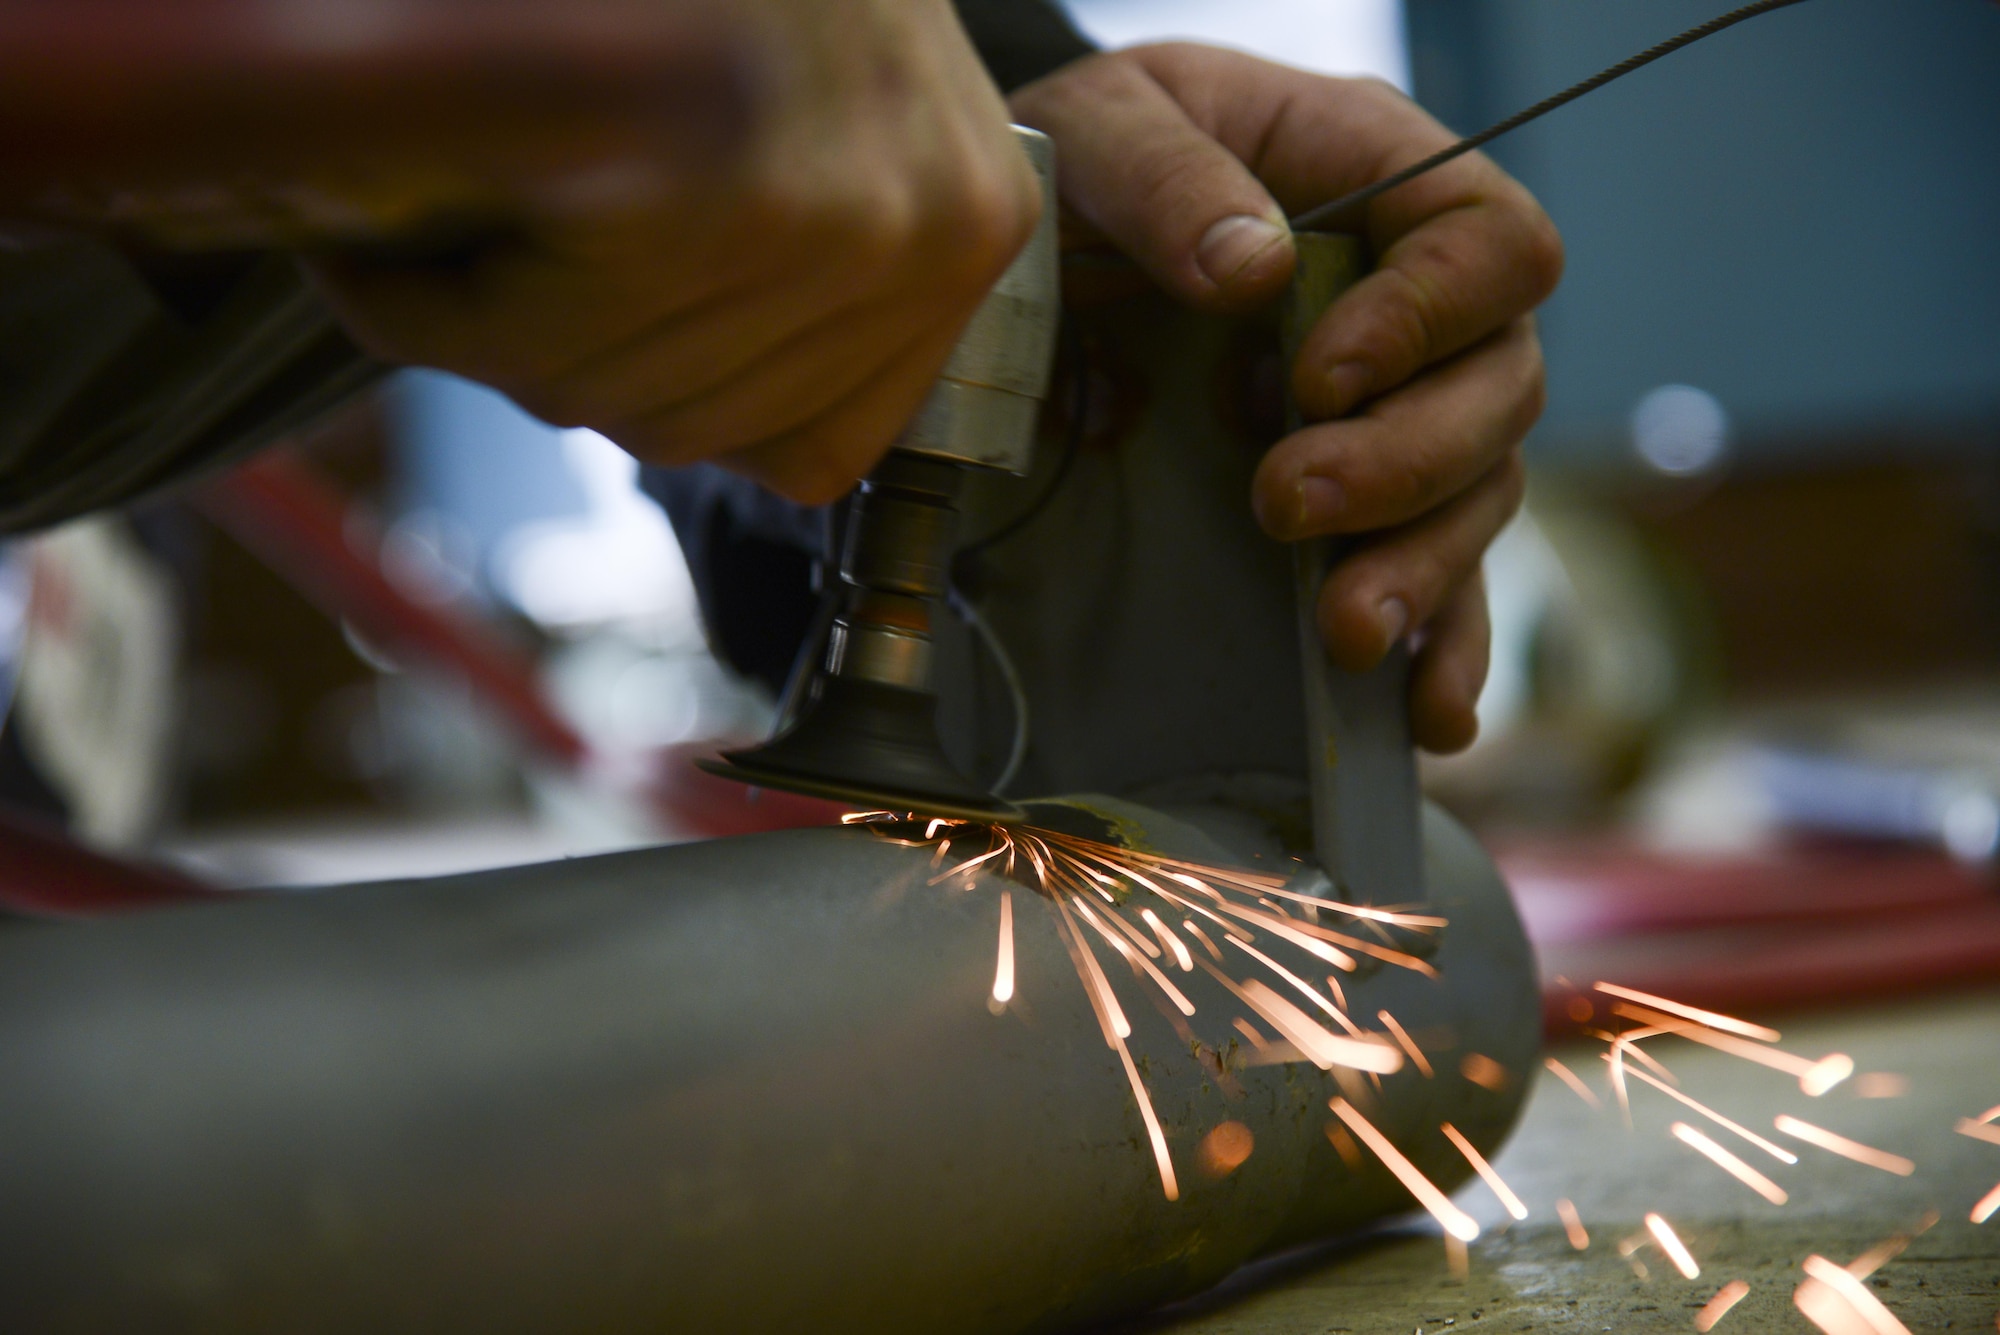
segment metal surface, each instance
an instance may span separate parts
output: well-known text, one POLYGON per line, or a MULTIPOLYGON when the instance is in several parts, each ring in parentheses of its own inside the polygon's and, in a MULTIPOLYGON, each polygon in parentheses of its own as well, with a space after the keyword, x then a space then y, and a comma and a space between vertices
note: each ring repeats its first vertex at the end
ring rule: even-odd
MULTIPOLYGON (((1408 1197, 1372 1163, 1351 1173, 1323 1135, 1333 1080, 1312 1066, 1238 1067, 1229 1095, 1159 1015, 1135 1009, 1133 1045, 1182 1173, 1182 1199, 1164 1200, 1135 1105, 1039 898, 1014 885, 1018 991, 1010 1009, 989 1012, 1000 882, 985 877, 970 892, 931 885, 930 856, 857 830, 822 829, 651 850, 425 882, 368 886, 89 924, 0 929, 0 1326, 9 1331, 630 1331, 1003 1332, 1070 1328, 1202 1289, 1250 1257, 1408 1208, 1408 1197), (1250 1128, 1255 1152, 1230 1176, 1203 1175, 1195 1146, 1224 1119, 1250 1128)), ((1389 968, 1349 983, 1356 1014, 1390 1006, 1412 1031, 1494 1057, 1518 1076, 1503 1094, 1461 1080, 1454 1060, 1385 1077, 1378 1124, 1447 1185, 1467 1171, 1436 1129, 1446 1119, 1489 1148, 1515 1119, 1538 1035, 1530 958, 1504 889, 1466 835, 1435 817, 1427 841, 1436 903, 1454 921, 1437 957, 1439 982, 1389 968)), ((1130 808, 1105 808, 1122 828, 1171 853, 1210 860, 1228 855, 1194 830, 1130 808)), ((1203 1037, 1224 1041, 1231 1000, 1199 973, 1188 982, 1203 1037)))
MULTIPOLYGON (((1294 544, 1294 589, 1304 689, 1313 845, 1322 867, 1341 892, 1369 903, 1422 899, 1422 861, 1418 815, 1421 799, 1408 714, 1410 659, 1406 642, 1393 645, 1382 663, 1366 673, 1350 673, 1333 664, 1323 644, 1318 616, 1321 591, 1329 573, 1353 540, 1318 538, 1294 544)), ((1281 348, 1288 367, 1319 317, 1365 272, 1365 245, 1356 237, 1322 233, 1296 234, 1298 260, 1281 318, 1281 348)), ((1295 403, 1287 402, 1287 430, 1305 426, 1295 403)))

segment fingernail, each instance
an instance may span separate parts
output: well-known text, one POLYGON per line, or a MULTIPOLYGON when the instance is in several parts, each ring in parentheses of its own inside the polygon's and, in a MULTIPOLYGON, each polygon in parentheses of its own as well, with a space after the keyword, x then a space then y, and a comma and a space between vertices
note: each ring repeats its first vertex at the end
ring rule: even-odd
POLYGON ((1384 600, 1378 607, 1378 616, 1385 635, 1385 646, 1393 647, 1402 639, 1409 625, 1409 610, 1405 602, 1399 598, 1392 597, 1384 600))
POLYGON ((1286 229, 1266 218, 1249 215, 1234 215, 1220 220, 1209 227, 1197 247, 1197 261, 1204 274, 1217 286, 1226 285, 1262 254, 1290 236, 1286 229))
POLYGON ((1295 531, 1306 533, 1318 531, 1337 522, 1345 507, 1345 493, 1339 483, 1331 479, 1317 476, 1308 476, 1300 479, 1295 487, 1295 531))
POLYGON ((1345 361, 1335 365, 1324 378, 1332 404, 1331 416, 1344 416, 1353 410, 1363 399, 1371 388, 1372 368, 1362 361, 1345 361))

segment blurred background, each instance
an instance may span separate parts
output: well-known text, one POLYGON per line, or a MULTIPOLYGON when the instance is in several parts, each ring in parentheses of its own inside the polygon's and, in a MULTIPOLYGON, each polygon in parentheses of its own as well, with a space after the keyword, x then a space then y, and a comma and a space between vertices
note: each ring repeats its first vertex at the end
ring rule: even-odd
MULTIPOLYGON (((1478 746, 1426 772, 1431 790, 1526 869, 1583 857, 1759 858, 1802 848, 1984 876, 2000 846, 2000 255, 1990 238, 2000 199, 1991 143, 2000 114, 2000 10, 1971 0, 1818 0, 1700 45, 1500 142, 1494 154, 1542 198, 1568 240, 1569 275, 1542 318, 1552 394, 1531 446, 1531 500, 1488 560, 1497 639, 1478 746)), ((233 884, 308 883, 499 864, 715 832, 729 824, 663 760, 769 730, 770 690, 732 677, 709 653, 679 547, 628 458, 592 432, 550 429, 491 392, 438 373, 406 372, 274 460, 196 496, 124 519, 94 519, 16 546, 0 573, 0 640, 12 645, 14 712, 0 742, 0 797, 62 818, 102 849, 156 853, 233 884)), ((1714 12, 1712 0, 1613 5, 1567 0, 1071 0, 1075 20, 1105 45, 1186 36, 1406 88, 1455 131, 1470 132, 1714 12)))

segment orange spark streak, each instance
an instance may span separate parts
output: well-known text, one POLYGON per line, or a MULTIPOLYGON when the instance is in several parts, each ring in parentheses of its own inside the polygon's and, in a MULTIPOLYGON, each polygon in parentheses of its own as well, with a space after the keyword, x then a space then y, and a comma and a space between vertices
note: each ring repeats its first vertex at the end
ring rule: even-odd
POLYGON ((1114 908, 1105 915, 1120 931, 1151 958, 1157 959, 1162 957, 1162 952, 1149 936, 1132 925, 1114 908))
POLYGON ((1269 1043, 1257 1029, 1246 1019, 1242 1017, 1236 1017, 1232 1022, 1233 1026, 1247 1038, 1256 1049, 1261 1050, 1270 1047, 1269 1043))
POLYGON ((1744 1297, 1751 1291, 1749 1285, 1741 1280, 1732 1280, 1720 1289, 1696 1315, 1692 1321, 1698 1332, 1709 1332, 1744 1297))
POLYGON ((1192 972, 1194 964, 1185 946, 1157 916, 1150 908, 1141 908, 1140 915, 1164 946, 1171 950, 1183 972, 1192 972))
POLYGON ((1612 1009, 1616 1014, 1655 1025, 1678 1036, 1781 1071, 1798 1079, 1803 1090, 1812 1095, 1816 1083, 1824 1079, 1825 1064, 1839 1058, 1841 1053, 1816 1061, 1764 1046, 1638 1007, 1616 1004, 1612 1009))
POLYGON ((1354 971, 1358 964, 1351 956, 1316 938, 1317 934, 1306 929, 1309 925, 1299 924, 1270 913, 1224 902, 1218 902, 1222 911, 1255 923, 1301 949, 1344 971, 1354 971))
POLYGON ((1894 1259, 1906 1248, 1910 1240, 1907 1235, 1897 1234, 1892 1236, 1847 1264, 1845 1269, 1858 1279, 1866 1279, 1883 1265, 1894 1259))
POLYGON ((1668 1031, 1649 1027, 1630 1031, 1614 1036, 1611 1041, 1616 1045, 1622 1045, 1626 1053, 1650 1068, 1653 1072, 1668 1084, 1678 1086, 1678 1080, 1664 1065, 1638 1045, 1640 1039, 1668 1031))
POLYGON ((1645 1225, 1656 1241, 1685 1278, 1691 1280, 1699 1277, 1700 1270, 1691 1254, 1665 1219, 1657 1213, 1648 1213, 1644 1218, 1645 1225))
POLYGON ((1823 1058, 1799 1077, 1800 1088, 1808 1097, 1819 1097, 1849 1078, 1855 1070, 1855 1063, 1847 1054, 1835 1053, 1823 1058))
POLYGON ((1243 1001, 1277 1029, 1315 1064, 1326 1070, 1339 1066, 1381 1074, 1389 1074, 1401 1068, 1403 1055, 1392 1046, 1334 1035, 1259 980, 1249 978, 1237 990, 1243 1001))
POLYGON ((1815 1279, 1807 1278, 1794 1292, 1794 1302, 1799 1311, 1826 1335, 1875 1335, 1873 1327, 1833 1289, 1815 1279))
POLYGON ((1237 940, 1254 940, 1255 936, 1244 929, 1239 929, 1206 908, 1183 897, 1149 884, 1150 888, 1163 899, 1208 918, 1216 924, 1227 938, 1237 940))
POLYGON ((1110 987, 1109 983, 1082 933, 1077 927, 1065 897, 1058 895, 1055 900, 1059 910, 1070 927, 1084 970, 1086 984, 1100 1008, 1100 1018, 1108 1022, 1107 1042, 1117 1047, 1115 1040, 1129 1037, 1132 1030, 1110 987))
POLYGON ((974 868, 1006 851, 1012 845, 1002 844, 977 857, 955 865, 947 871, 929 880, 928 885, 936 885, 954 876, 970 872, 974 868))
POLYGON ((944 818, 934 818, 928 823, 924 837, 926 841, 933 839, 936 835, 937 831, 947 823, 944 818))
POLYGON ((1971 1120, 1982 1123, 1991 1123, 2000 1118, 2000 1104, 1971 1120))
MULTIPOLYGON (((1185 1016, 1193 1016, 1196 1007, 1150 961, 1134 952, 1127 944, 1100 923, 1088 905, 1078 898, 1073 906, 1110 945, 1147 974, 1185 1016)), ((1129 1036, 1129 1027, 1123 1032, 1129 1036)))
POLYGON ((1329 1101, 1330 1108, 1348 1127, 1353 1134, 1370 1148, 1411 1193, 1439 1222, 1448 1234, 1468 1243, 1479 1236, 1479 1226, 1440 1191, 1378 1130, 1344 1098, 1336 1097, 1329 1101))
POLYGON ((1116 1047, 1140 1110, 1153 1150, 1165 1197, 1170 1202, 1178 1199, 1179 1193, 1173 1166, 1165 1139, 1151 1101, 1122 1036, 1116 1047))
POLYGON ((1336 1006, 1344 1012, 1348 1004, 1341 984, 1336 975, 1328 974, 1327 979, 1328 990, 1336 1006))
POLYGON ((1781 1036, 1778 1031, 1727 1016, 1624 987, 1600 981, 1593 985, 1595 990, 1652 1007, 1713 1028, 1768 1042, 1777 1042, 1781 1036))
POLYGON ((1788 1199, 1787 1193, 1771 1180, 1699 1130, 1683 1122, 1671 1123, 1670 1133, 1677 1139, 1688 1145, 1775 1205, 1784 1205, 1788 1199))
POLYGON ((1337 1022, 1354 1038, 1362 1038, 1364 1031, 1341 1010, 1320 995, 1302 978, 1257 949, 1230 937, 1230 942, 1281 977, 1337 1022))
POLYGON ((1601 1101, 1590 1088, 1563 1063, 1554 1057, 1547 1057, 1544 1066, 1565 1083, 1582 1099, 1594 1109, 1602 1109, 1601 1101))
POLYGON ((1378 1011, 1378 1016, 1400 1047, 1406 1052, 1423 1076, 1428 1079, 1434 1077, 1434 1071, 1429 1061, 1403 1027, 1385 1008, 1378 1011))
POLYGON ((1514 1219, 1518 1221, 1527 1219, 1529 1213, 1526 1206, 1501 1178, 1475 1146, 1449 1122, 1441 1124, 1442 1133, 1456 1146, 1514 1219))
POLYGON ((1954 1128, 1957 1133, 1971 1138, 1985 1141, 2000 1146, 2000 1128, 1974 1119, 1960 1118, 1954 1128))
POLYGON ((1201 928, 1190 920, 1184 920, 1182 926, 1202 944, 1218 963, 1222 962, 1224 957, 1215 944, 1201 928))
POLYGON ((1788 1115, 1780 1115, 1774 1119, 1774 1125, 1780 1132, 1860 1163, 1902 1176, 1910 1176, 1914 1170, 1914 1162, 1904 1157, 1869 1147, 1788 1115))
POLYGON ((1589 1247, 1590 1238, 1573 1203, 1565 1197, 1556 1201, 1556 1209, 1559 1217, 1564 1226, 1570 1244, 1575 1250, 1582 1251, 1589 1247))
POLYGON ((1786 1164, 1795 1164, 1799 1161, 1796 1155, 1751 1131, 1702 1103, 1672 1088, 1640 1071, 1630 1072, 1727 1130, 1786 1164))
POLYGON ((1830 1288, 1861 1316, 1869 1328, 1879 1335, 1911 1335, 1907 1327, 1864 1285, 1845 1269, 1824 1257, 1814 1253, 1802 1263, 1802 1267, 1809 1276, 1830 1288))
POLYGON ((1970 1221, 1975 1224, 1983 1224, 2000 1210, 2000 1184, 1996 1186, 1974 1206, 1970 1216, 1970 1221))
POLYGON ((1004 1005, 1012 998, 1015 983, 1014 974, 1015 970, 1012 903, 1011 892, 1003 889, 1001 896, 1000 926, 995 978, 992 991, 993 1000, 1004 1005))

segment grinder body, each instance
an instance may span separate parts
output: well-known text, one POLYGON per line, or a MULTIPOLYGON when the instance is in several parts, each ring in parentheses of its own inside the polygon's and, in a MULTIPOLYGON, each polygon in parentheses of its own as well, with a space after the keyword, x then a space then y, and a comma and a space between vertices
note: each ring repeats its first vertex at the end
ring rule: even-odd
POLYGON ((1019 810, 956 770, 944 753, 936 728, 933 611, 948 592, 962 477, 968 470, 1023 474, 1031 467, 1037 415, 1047 392, 1059 316, 1053 146, 1044 134, 1016 126, 1014 132, 1041 179, 1044 206, 1036 231, 973 316, 921 410, 889 453, 847 502, 839 521, 832 617, 808 648, 788 696, 798 704, 771 742, 705 764, 711 771, 748 782, 866 804, 988 819, 1012 819, 1019 810))

